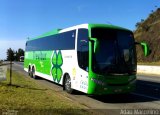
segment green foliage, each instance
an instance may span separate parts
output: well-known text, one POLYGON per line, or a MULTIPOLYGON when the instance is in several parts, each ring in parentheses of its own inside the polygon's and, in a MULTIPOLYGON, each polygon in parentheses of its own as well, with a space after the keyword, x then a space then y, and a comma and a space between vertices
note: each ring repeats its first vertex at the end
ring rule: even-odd
POLYGON ((24 50, 20 48, 19 48, 17 52, 17 54, 18 60, 17 61, 19 60, 20 56, 24 56, 24 50))
POLYGON ((139 27, 141 23, 139 22, 137 22, 135 26, 136 26, 137 29, 139 27))
POLYGON ((14 51, 13 49, 9 48, 7 51, 7 60, 10 61, 19 61, 20 57, 20 56, 24 56, 24 50, 20 48, 19 47, 18 51, 14 51))
POLYGON ((10 47, 7 51, 7 60, 10 61, 14 61, 15 57, 14 59, 14 52, 10 47))
POLYGON ((142 25, 145 20, 143 19, 141 19, 141 22, 137 22, 135 26, 136 26, 137 29, 140 25, 142 25))

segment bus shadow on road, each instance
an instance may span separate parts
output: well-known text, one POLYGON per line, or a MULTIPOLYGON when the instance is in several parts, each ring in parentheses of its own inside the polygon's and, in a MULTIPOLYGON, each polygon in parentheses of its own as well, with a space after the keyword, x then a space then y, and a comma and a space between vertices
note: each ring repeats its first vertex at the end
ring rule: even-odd
POLYGON ((159 101, 160 99, 160 83, 153 82, 149 81, 137 80, 137 84, 136 91, 133 92, 129 94, 119 94, 111 95, 95 96, 88 96, 99 101, 106 103, 133 103, 146 102, 159 101))
MULTIPOLYGON (((153 82, 149 81, 137 80, 137 86, 136 91, 132 92, 134 93, 127 94, 123 94, 107 95, 101 95, 103 96, 97 95, 88 95, 84 93, 78 91, 74 91, 74 93, 72 95, 78 96, 85 95, 93 99, 106 103, 135 103, 144 102, 159 101, 160 99, 160 83, 153 82)), ((47 81, 52 84, 54 84, 61 87, 62 90, 59 91, 63 91, 63 87, 60 85, 51 81, 43 79, 43 78, 38 77, 37 80, 43 80, 47 81)))

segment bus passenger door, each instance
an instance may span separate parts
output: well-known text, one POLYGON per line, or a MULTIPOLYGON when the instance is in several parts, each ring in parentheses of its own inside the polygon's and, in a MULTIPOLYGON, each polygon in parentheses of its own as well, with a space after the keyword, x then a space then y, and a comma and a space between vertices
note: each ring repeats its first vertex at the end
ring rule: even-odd
POLYGON ((77 81, 79 85, 78 90, 82 91, 83 92, 87 93, 88 89, 88 72, 89 60, 88 62, 89 58, 89 49, 88 30, 86 29, 79 29, 78 32, 77 50, 78 66, 79 66, 77 78, 77 81))
POLYGON ((83 92, 87 93, 88 87, 88 64, 89 66, 88 61, 88 46, 86 45, 82 45, 81 47, 81 51, 79 53, 78 59, 79 57, 78 61, 79 59, 79 68, 80 66, 78 79, 79 83, 79 87, 80 89, 79 90, 83 92))

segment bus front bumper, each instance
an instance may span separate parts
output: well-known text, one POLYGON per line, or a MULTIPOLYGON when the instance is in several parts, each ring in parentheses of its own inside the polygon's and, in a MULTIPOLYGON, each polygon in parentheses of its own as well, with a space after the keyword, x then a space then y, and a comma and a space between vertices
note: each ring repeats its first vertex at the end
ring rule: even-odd
POLYGON ((125 94, 135 91, 136 87, 136 79, 134 79, 134 80, 130 82, 126 85, 107 85, 103 87, 102 86, 100 87, 96 87, 94 93, 94 95, 99 95, 114 94, 125 94))

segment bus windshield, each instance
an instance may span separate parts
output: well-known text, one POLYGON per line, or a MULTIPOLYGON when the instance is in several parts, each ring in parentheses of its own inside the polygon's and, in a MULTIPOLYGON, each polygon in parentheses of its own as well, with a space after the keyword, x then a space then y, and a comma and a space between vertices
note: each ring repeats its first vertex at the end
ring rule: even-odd
POLYGON ((127 74, 125 73, 131 74, 135 74, 136 70, 136 56, 135 49, 134 40, 132 32, 128 31, 111 29, 101 28, 94 28, 91 30, 91 34, 92 38, 97 38, 97 39, 99 43, 98 51, 96 53, 92 52, 93 56, 92 54, 92 70, 97 73, 100 74, 127 74))

